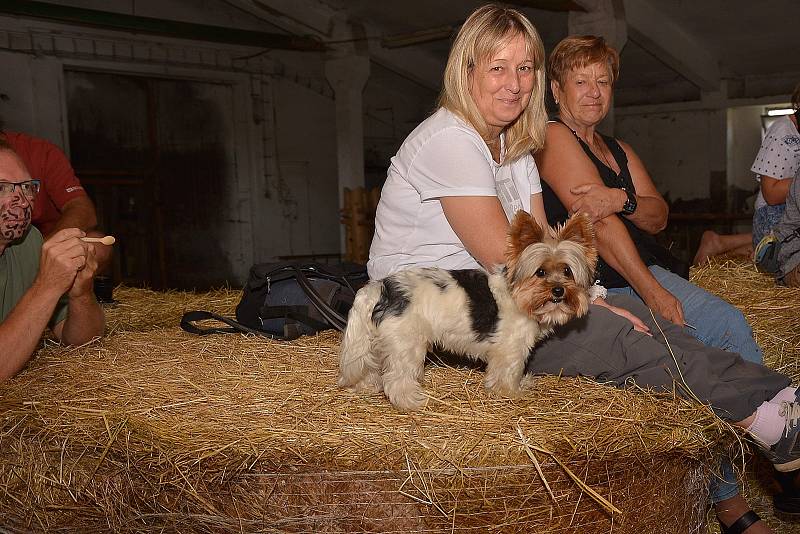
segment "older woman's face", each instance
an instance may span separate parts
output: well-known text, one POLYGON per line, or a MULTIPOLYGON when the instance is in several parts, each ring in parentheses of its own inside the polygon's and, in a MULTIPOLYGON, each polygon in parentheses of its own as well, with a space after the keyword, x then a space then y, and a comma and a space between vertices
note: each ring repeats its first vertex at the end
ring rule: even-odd
POLYGON ((534 62, 526 49, 526 42, 521 34, 511 39, 494 55, 474 66, 470 74, 470 94, 481 115, 488 125, 492 135, 499 135, 504 128, 517 119, 529 103, 535 80, 534 62))
POLYGON ((567 115, 577 122, 585 126, 594 126, 603 120, 610 108, 612 96, 612 86, 608 66, 603 63, 597 63, 570 70, 567 74, 563 86, 553 81, 553 93, 559 103, 559 107, 562 115, 567 115))

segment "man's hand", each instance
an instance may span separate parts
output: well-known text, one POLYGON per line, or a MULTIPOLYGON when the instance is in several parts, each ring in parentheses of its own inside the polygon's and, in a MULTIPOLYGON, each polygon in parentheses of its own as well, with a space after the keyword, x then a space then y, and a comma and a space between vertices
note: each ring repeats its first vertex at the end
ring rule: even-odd
POLYGON ((97 267, 92 246, 80 240, 86 234, 77 228, 71 228, 58 231, 43 244, 39 272, 37 276, 37 282, 45 288, 62 294, 69 291, 71 296, 78 296, 84 294, 87 288, 91 288, 91 281, 97 267))
POLYGON ((610 215, 618 213, 627 198, 624 191, 615 188, 611 188, 598 184, 591 183, 577 186, 570 189, 570 192, 578 197, 573 203, 570 208, 570 214, 581 213, 586 213, 591 219, 593 223, 610 215))
POLYGON ((686 325, 684 317, 682 306, 679 300, 662 286, 657 287, 642 296, 645 303, 650 309, 672 322, 682 327, 686 325))
POLYGON ((104 246, 88 243, 80 242, 86 248, 86 259, 83 267, 78 270, 72 286, 69 290, 69 297, 72 298, 88 295, 93 295, 94 290, 93 285, 94 277, 98 268, 98 263, 96 257, 96 246, 104 246))

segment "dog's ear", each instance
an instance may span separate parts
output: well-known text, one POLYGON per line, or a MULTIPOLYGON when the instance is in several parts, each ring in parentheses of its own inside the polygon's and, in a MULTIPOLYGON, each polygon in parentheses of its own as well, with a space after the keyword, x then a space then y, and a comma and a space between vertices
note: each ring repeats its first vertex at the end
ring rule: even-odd
POLYGON ((509 231, 507 243, 507 258, 518 257, 525 248, 531 244, 541 242, 544 236, 544 232, 531 215, 523 210, 519 210, 515 215, 509 231))
POLYGON ((588 248, 594 248, 594 231, 593 226, 588 216, 583 213, 579 213, 572 216, 565 224, 558 233, 560 239, 574 241, 588 248))

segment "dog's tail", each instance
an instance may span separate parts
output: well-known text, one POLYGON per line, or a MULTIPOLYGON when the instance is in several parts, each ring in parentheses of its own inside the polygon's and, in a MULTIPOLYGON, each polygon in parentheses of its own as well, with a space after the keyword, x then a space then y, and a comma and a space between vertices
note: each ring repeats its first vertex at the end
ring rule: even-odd
POLYGON ((380 373, 379 364, 372 350, 371 343, 375 333, 376 327, 372 319, 373 310, 380 299, 383 291, 383 281, 371 281, 359 290, 349 313, 347 325, 342 340, 338 384, 343 387, 351 387, 356 386, 364 380, 370 373, 380 373))

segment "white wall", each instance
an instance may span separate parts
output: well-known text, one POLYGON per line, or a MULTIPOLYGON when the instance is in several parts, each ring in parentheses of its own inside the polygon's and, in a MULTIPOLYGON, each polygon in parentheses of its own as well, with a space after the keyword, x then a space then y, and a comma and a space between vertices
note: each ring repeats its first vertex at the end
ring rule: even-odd
MULTIPOLYGON (((696 103, 687 103, 682 110, 679 105, 648 106, 617 109, 615 131, 619 137, 631 144, 641 158, 661 193, 669 196, 670 200, 693 200, 713 197, 725 200, 728 211, 739 212, 743 208, 734 196, 744 196, 743 190, 754 190, 756 186, 750 167, 760 146, 762 133, 761 117, 767 106, 779 105, 784 97, 777 95, 761 99, 757 105, 732 100, 722 103, 724 107, 707 109, 696 103)), ((752 198, 748 205, 752 209, 752 198)))
POLYGON ((702 110, 665 113, 649 112, 638 114, 617 114, 615 128, 617 136, 631 145, 641 158, 660 192, 672 200, 706 198, 710 196, 711 171, 724 170, 724 161, 720 164, 717 160, 714 145, 725 140, 725 131, 718 129, 718 112, 702 110))
POLYGON ((9 129, 28 132, 47 139, 62 147, 67 146, 62 102, 63 88, 62 64, 59 60, 49 57, 39 57, 28 54, 0 51, 0 66, 5 74, 0 85, 0 115, 9 129))

